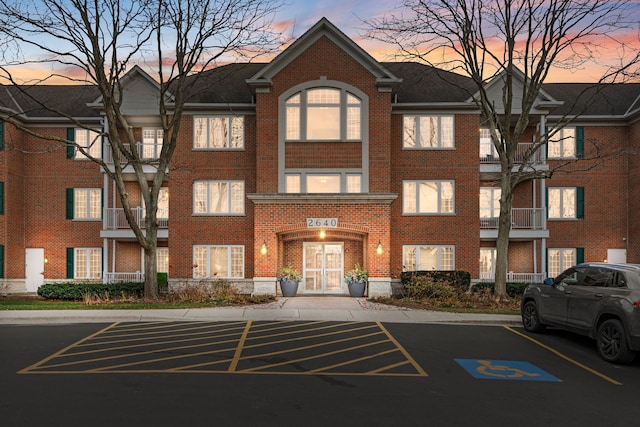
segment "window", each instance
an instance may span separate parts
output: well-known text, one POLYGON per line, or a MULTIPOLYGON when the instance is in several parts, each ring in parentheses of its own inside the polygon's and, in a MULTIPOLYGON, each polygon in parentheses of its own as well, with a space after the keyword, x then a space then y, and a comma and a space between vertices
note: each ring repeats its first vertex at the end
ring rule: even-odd
POLYGON ((454 121, 453 116, 409 115, 403 116, 403 148, 416 149, 429 149, 454 148, 454 121))
POLYGON ((416 271, 439 270, 451 271, 455 269, 455 262, 454 246, 442 245, 416 246, 403 246, 403 271, 416 271))
POLYGON ((286 140, 291 141, 337 141, 341 140, 356 141, 361 140, 362 129, 362 101, 354 95, 344 90, 333 88, 322 87, 306 89, 291 96, 285 101, 286 121, 286 140))
POLYGON ((67 219, 84 220, 100 220, 102 217, 102 189, 97 189, 78 188, 74 189, 67 189, 67 219))
POLYGON ((244 278, 244 246, 229 246, 203 245, 201 246, 194 246, 194 250, 193 255, 194 259, 193 278, 244 278))
POLYGON ((584 148, 584 127, 566 127, 559 130, 557 133, 550 137, 547 146, 547 158, 579 158, 583 156, 584 148))
POLYGON ((97 279, 101 277, 102 265, 102 248, 67 248, 67 278, 84 279, 97 279))
POLYGON ((67 141, 75 142, 76 146, 70 144, 67 149, 67 158, 84 159, 89 158, 77 148, 77 146, 82 147, 88 154, 94 158, 101 158, 102 148, 102 138, 100 132, 96 130, 92 130, 81 128, 67 128, 67 141))
POLYGON ((501 188, 493 187, 480 187, 480 219, 491 218, 498 218, 500 213, 500 206, 501 188))
POLYGON ((194 214, 244 214, 244 181, 196 181, 193 188, 194 208, 194 214))
POLYGON ((142 159, 158 159, 161 153, 163 142, 163 130, 154 128, 142 128, 142 159))
POLYGON ((157 262, 157 272, 168 273, 169 261, 169 249, 166 247, 158 247, 156 252, 157 262))
MULTIPOLYGON (((480 128, 480 158, 496 158, 498 157, 496 148, 491 137, 490 129, 486 128, 480 128)), ((496 136, 500 137, 500 133, 498 131, 496 136)))
POLYGON ((347 193, 359 193, 362 191, 361 174, 349 173, 322 174, 304 173, 286 174, 286 193, 305 193, 309 194, 328 193, 332 194, 347 193))
POLYGON ((495 263, 497 255, 497 248, 480 248, 480 260, 479 267, 480 279, 486 279, 493 280, 495 276, 495 263))
POLYGON ((547 264, 548 276, 552 278, 558 276, 560 273, 574 265, 584 262, 584 250, 581 248, 549 248, 547 251, 547 264))
POLYGON ((584 218, 584 189, 581 187, 549 187, 547 190, 548 219, 569 219, 584 218))
POLYGON ((193 149, 212 150, 239 149, 244 149, 244 117, 240 116, 217 116, 213 117, 194 117, 194 140, 193 149))
POLYGON ((454 213, 454 181, 403 181, 403 214, 450 214, 454 213))

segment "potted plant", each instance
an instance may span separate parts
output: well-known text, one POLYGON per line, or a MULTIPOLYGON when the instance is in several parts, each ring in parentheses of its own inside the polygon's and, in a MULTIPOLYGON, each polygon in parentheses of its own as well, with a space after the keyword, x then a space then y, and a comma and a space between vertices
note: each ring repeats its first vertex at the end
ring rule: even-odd
POLYGON ((366 286, 368 278, 368 274, 366 270, 361 269, 360 265, 356 264, 353 269, 346 273, 344 278, 349 290, 350 297, 363 297, 365 293, 366 286))
POLYGON ((302 279, 302 275, 296 270, 289 265, 289 266, 284 267, 278 275, 277 279, 280 283, 281 292, 283 296, 287 297, 291 297, 297 295, 298 284, 302 279))

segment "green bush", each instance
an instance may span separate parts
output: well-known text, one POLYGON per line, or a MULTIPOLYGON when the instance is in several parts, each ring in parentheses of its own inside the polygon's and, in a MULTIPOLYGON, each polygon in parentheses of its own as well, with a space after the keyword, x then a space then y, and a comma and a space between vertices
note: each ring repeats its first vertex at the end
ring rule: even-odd
POLYGON ((107 295, 114 297, 141 297, 144 292, 144 283, 113 283, 109 284, 95 283, 56 283, 46 284, 38 288, 37 294, 45 299, 68 300, 83 300, 86 296, 97 297, 103 297, 107 295))
POLYGON ((418 275, 413 277, 413 279, 403 284, 407 297, 415 299, 431 299, 446 300, 456 296, 456 290, 449 282, 441 280, 436 280, 426 275, 418 275))
MULTIPOLYGON (((521 296, 528 285, 528 283, 506 283, 506 289, 507 295, 511 297, 521 296)), ((485 290, 489 290, 494 294, 495 287, 495 283, 491 282, 480 282, 473 285, 472 292, 476 293, 485 290)))
POLYGON ((471 282, 471 276, 469 272, 459 270, 453 271, 448 271, 428 270, 426 271, 407 271, 401 273, 401 279, 402 283, 406 288, 406 284, 412 281, 416 277, 427 277, 436 282, 446 282, 456 288, 466 291, 470 288, 471 282))

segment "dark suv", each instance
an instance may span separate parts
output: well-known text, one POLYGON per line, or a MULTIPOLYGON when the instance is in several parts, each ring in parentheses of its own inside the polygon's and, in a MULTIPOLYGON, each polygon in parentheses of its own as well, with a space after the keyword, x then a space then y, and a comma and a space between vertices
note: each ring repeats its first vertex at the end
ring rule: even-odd
POLYGON ((543 285, 529 285, 524 292, 521 305, 521 312, 524 328, 531 332, 541 332, 547 326, 558 327, 596 339, 599 353, 604 360, 614 363, 629 363, 635 358, 636 352, 640 350, 640 264, 583 263, 570 268, 554 279, 546 279, 543 285))

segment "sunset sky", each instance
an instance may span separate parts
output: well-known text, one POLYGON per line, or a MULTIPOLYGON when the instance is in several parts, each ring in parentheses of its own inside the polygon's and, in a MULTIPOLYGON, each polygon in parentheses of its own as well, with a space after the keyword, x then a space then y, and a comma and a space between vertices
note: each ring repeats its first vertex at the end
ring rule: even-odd
MULTIPOLYGON (((287 37, 296 38, 300 36, 324 16, 376 59, 381 61, 390 60, 393 52, 393 46, 369 39, 363 36, 365 32, 365 21, 377 18, 387 14, 398 13, 401 0, 326 0, 322 1, 304 0, 284 0, 287 4, 275 17, 274 24, 277 30, 283 32, 287 37)), ((554 71, 547 82, 559 82, 578 81, 585 82, 596 81, 603 71, 591 66, 580 69, 554 71)), ((630 0, 637 11, 630 16, 630 21, 636 23, 636 29, 629 36, 630 41, 640 47, 640 0, 630 0)), ((51 68, 34 68, 27 70, 22 70, 22 76, 27 79, 51 72, 51 68)))

